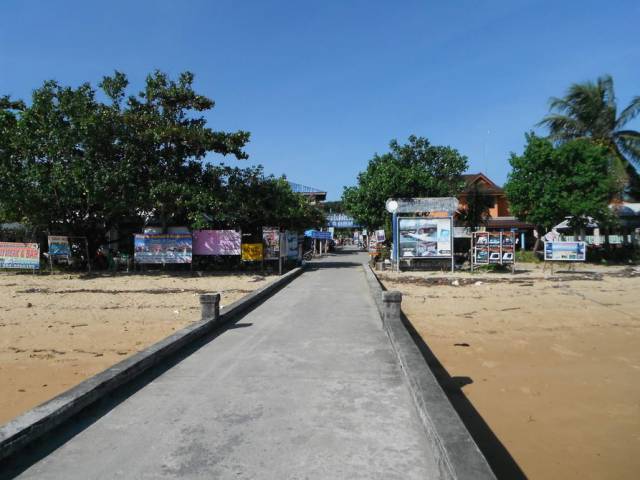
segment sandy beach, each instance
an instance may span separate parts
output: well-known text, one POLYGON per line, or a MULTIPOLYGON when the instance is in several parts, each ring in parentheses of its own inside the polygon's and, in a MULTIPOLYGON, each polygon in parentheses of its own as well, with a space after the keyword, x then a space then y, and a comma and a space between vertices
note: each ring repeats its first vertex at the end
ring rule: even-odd
POLYGON ((526 476, 533 479, 636 479, 640 470, 640 316, 640 272, 639 268, 580 265, 576 272, 543 272, 541 265, 519 265, 519 274, 404 272, 378 272, 387 289, 403 291, 403 311, 449 374, 461 385, 464 394, 510 453, 526 476))
POLYGON ((191 322, 199 320, 200 310, 198 294, 209 292, 221 292, 221 305, 227 305, 252 291, 265 285, 274 278, 257 275, 215 275, 197 276, 158 274, 127 274, 84 277, 76 275, 38 275, 3 273, 0 277, 0 399, 0 424, 51 398, 108 367, 158 341, 191 322))

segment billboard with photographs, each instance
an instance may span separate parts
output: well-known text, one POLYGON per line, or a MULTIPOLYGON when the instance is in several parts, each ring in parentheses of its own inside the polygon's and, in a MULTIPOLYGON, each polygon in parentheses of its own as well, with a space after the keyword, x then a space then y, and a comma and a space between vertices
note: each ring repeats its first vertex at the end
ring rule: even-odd
POLYGON ((513 264, 515 261, 515 236, 514 232, 473 232, 473 260, 475 264, 513 264))
POLYGON ((38 243, 0 242, 0 269, 29 269, 34 270, 40 268, 40 253, 38 243))
POLYGON ((67 257, 71 256, 70 246, 69 241, 69 237, 65 236, 48 236, 48 252, 50 256, 55 257, 67 257))
POLYGON ((275 227, 262 227, 263 237, 263 241, 265 246, 264 257, 265 260, 278 260, 280 253, 280 233, 279 228, 275 227))
POLYGON ((193 255, 222 256, 232 256, 241 255, 241 233, 233 230, 202 230, 193 232, 193 255))
POLYGON ((134 240, 134 258, 137 263, 144 264, 188 264, 192 262, 192 239, 191 234, 136 234, 134 240))
POLYGON ((400 258, 452 258, 452 222, 451 218, 400 218, 398 223, 399 237, 399 254, 400 258))
POLYGON ((559 241, 555 242, 545 242, 544 255, 544 261, 573 261, 575 262, 586 261, 586 242, 582 241, 559 241))
POLYGON ((287 257, 291 259, 298 258, 299 254, 298 241, 298 236, 297 232, 293 232, 287 231, 286 233, 287 257))

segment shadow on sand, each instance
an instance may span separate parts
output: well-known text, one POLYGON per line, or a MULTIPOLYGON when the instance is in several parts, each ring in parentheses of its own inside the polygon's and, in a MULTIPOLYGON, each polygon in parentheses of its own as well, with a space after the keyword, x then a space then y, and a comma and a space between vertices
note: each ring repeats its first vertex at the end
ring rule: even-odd
POLYGON ((456 411, 485 457, 496 476, 500 479, 517 480, 527 480, 526 476, 508 451, 479 413, 461 390, 463 386, 473 383, 471 377, 452 377, 447 371, 413 327, 409 320, 402 313, 402 321, 420 350, 427 363, 456 411))

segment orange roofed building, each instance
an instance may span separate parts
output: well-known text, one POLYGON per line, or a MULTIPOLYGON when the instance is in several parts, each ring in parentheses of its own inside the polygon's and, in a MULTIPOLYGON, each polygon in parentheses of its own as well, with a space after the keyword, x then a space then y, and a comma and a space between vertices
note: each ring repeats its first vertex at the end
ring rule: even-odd
POLYGON ((515 230, 528 236, 532 235, 534 225, 522 221, 511 215, 507 198, 503 189, 497 185, 482 173, 461 175, 466 183, 463 192, 458 195, 459 205, 460 210, 466 209, 467 203, 467 198, 476 187, 479 193, 493 198, 493 204, 489 210, 490 218, 488 218, 485 226, 487 231, 506 231, 515 230))

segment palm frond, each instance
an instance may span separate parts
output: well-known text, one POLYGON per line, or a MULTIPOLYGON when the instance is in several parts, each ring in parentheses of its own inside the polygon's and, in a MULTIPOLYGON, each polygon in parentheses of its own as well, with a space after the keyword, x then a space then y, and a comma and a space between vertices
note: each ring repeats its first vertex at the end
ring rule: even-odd
POLYGON ((603 93, 602 97, 606 105, 611 108, 616 109, 616 101, 615 97, 613 80, 610 75, 605 75, 598 78, 598 88, 603 93))
POLYGON ((635 96, 632 100, 630 104, 622 111, 619 117, 616 122, 616 128, 620 128, 627 123, 637 116, 640 112, 640 96, 635 96))
POLYGON ((624 155, 626 159, 637 167, 640 167, 640 138, 636 137, 628 136, 618 136, 616 140, 616 144, 618 148, 624 155))
POLYGON ((587 136, 598 139, 609 140, 612 132, 615 127, 616 106, 612 79, 609 75, 598 78, 597 83, 589 82, 572 84, 562 98, 552 97, 549 103, 550 111, 557 114, 548 116, 537 125, 545 125, 549 127, 552 137, 573 138, 580 136, 587 136), (567 122, 566 117, 573 118, 574 122, 567 122), (562 129, 569 129, 565 133, 561 132, 562 129))
POLYGON ((551 139, 557 141, 566 141, 584 136, 585 129, 579 120, 566 115, 550 114, 543 118, 543 120, 536 125, 541 126, 546 126, 549 130, 551 139))

